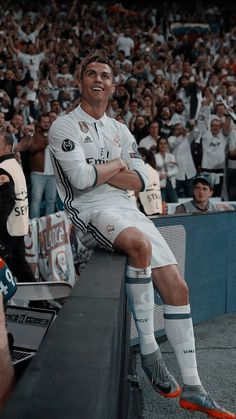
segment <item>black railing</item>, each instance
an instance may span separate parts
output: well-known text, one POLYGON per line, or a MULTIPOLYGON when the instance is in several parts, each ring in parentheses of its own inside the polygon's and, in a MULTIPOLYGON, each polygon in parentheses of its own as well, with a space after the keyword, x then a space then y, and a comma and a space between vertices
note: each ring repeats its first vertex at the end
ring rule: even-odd
POLYGON ((57 318, 41 346, 37 354, 21 377, 1 417, 3 419, 95 419, 125 419, 129 410, 129 385, 127 381, 127 377, 129 354, 129 317, 124 290, 124 271, 125 259, 122 255, 106 253, 98 250, 94 252, 92 257, 77 283, 61 309, 57 318))

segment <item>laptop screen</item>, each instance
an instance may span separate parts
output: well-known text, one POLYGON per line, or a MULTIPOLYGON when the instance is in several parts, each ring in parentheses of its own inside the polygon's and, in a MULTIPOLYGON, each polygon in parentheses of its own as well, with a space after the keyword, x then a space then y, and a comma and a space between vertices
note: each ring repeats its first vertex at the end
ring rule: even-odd
POLYGON ((13 346, 22 349, 26 349, 36 351, 39 347, 53 319, 55 315, 54 311, 39 309, 29 308, 14 306, 7 306, 5 312, 5 316, 6 322, 7 332, 12 334, 14 341, 13 346))

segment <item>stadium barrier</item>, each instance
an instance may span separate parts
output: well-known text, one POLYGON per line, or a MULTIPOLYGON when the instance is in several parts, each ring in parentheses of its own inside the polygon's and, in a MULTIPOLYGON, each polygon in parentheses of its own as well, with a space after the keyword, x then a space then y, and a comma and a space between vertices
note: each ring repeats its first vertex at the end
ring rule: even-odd
POLYGON ((124 289, 124 269, 125 261, 123 256, 116 254, 107 254, 105 263, 103 251, 96 250, 89 263, 64 304, 50 330, 37 353, 22 376, 12 396, 1 417, 3 419, 9 418, 20 419, 72 419, 76 418, 91 419, 125 419, 129 409, 128 405, 129 399, 127 376, 129 353, 129 340, 130 328, 124 289))
MULTIPOLYGON (((123 274, 125 261, 123 256, 96 250, 63 306, 55 322, 37 354, 22 377, 1 418, 28 419, 55 419, 80 417, 84 419, 109 419, 119 419, 128 418, 130 389, 127 379, 130 327, 130 318, 127 314, 127 306, 125 298, 123 274)), ((170 216, 153 218, 153 222, 162 232, 174 252, 189 285, 193 320, 195 324, 208 320, 222 314, 236 311, 236 284, 235 280, 236 262, 236 251, 235 242, 236 220, 235 212, 229 212, 170 216)), ((161 321, 156 332, 164 334, 163 325, 161 321)), ((161 302, 157 300, 157 305, 161 307, 161 302)))

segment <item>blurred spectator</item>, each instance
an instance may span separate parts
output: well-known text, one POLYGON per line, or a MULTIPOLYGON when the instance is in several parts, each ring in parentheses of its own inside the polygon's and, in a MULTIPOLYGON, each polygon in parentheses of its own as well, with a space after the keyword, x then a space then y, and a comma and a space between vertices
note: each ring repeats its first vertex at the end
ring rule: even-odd
POLYGON ((159 126, 159 133, 161 138, 167 138, 171 135, 172 131, 171 118, 172 117, 171 110, 169 106, 163 106, 155 119, 158 122, 159 126))
POLYGON ((59 116, 64 114, 66 112, 64 111, 63 111, 62 107, 59 101, 60 100, 52 100, 50 103, 51 107, 51 111, 56 113, 59 116))
POLYGON ((12 104, 14 99, 14 98, 16 95, 16 87, 18 83, 16 80, 15 75, 13 71, 9 69, 10 70, 6 70, 5 75, 6 76, 2 79, 0 79, 0 89, 4 90, 9 97, 11 101, 12 104))
POLYGON ((210 129, 203 132, 202 139, 202 156, 201 173, 212 173, 215 177, 215 184, 213 190, 213 196, 221 196, 224 175, 225 159, 226 146, 228 142, 228 127, 230 124, 230 118, 228 118, 228 124, 223 126, 220 120, 217 118, 211 120, 210 129))
POLYGON ((13 105, 10 98, 7 93, 3 90, 0 90, 0 112, 1 112, 5 114, 5 119, 7 120, 11 119, 12 115, 13 115, 14 111, 13 105))
POLYGON ((171 125, 173 126, 178 123, 179 124, 180 124, 184 127, 186 127, 187 119, 187 115, 185 109, 184 103, 183 103, 182 99, 177 99, 175 103, 174 109, 174 113, 173 114, 170 121, 171 125))
POLYGON ((229 149, 227 155, 228 159, 227 163, 226 176, 226 182, 228 197, 229 201, 236 201, 236 132, 234 129, 231 133, 229 141, 229 149))
POLYGON ((119 105, 119 104, 118 100, 114 97, 112 97, 109 102, 109 104, 106 112, 108 116, 110 116, 112 118, 117 118, 117 116, 123 115, 123 110, 119 105))
POLYGON ((123 30, 125 31, 118 36, 116 42, 117 48, 120 52, 120 50, 124 51, 125 57, 127 58, 131 56, 133 48, 134 48, 134 41, 130 35, 130 29, 131 28, 127 27, 123 30))
POLYGON ((115 63, 119 65, 120 70, 125 70, 125 67, 127 64, 132 66, 132 61, 126 58, 125 53, 123 50, 119 50, 117 54, 117 60, 116 58, 115 63))
POLYGON ((198 85, 194 79, 190 74, 186 73, 180 77, 178 83, 176 90, 176 94, 178 99, 182 99, 183 102, 186 110, 187 118, 188 119, 193 120, 197 119, 197 116, 201 105, 202 95, 198 85))
POLYGON ((32 142, 29 148, 31 173, 31 188, 30 211, 30 217, 31 219, 40 217, 41 213, 40 213, 43 196, 45 201, 45 215, 54 213, 56 201, 56 184, 52 164, 50 159, 48 143, 48 133, 50 126, 50 119, 48 114, 41 114, 39 118, 35 133, 33 137, 32 142))
POLYGON ((178 198, 176 190, 176 181, 175 176, 178 171, 178 166, 174 154, 168 152, 168 142, 166 138, 159 138, 157 145, 157 153, 155 154, 156 166, 159 173, 162 199, 164 202, 173 203, 178 202, 178 198))
POLYGON ((129 106, 127 111, 124 115, 124 119, 126 124, 131 130, 133 129, 133 125, 134 121, 137 116, 139 112, 139 102, 135 99, 131 99, 129 103, 129 106))
POLYGON ((143 99, 141 103, 141 108, 140 113, 145 116, 148 122, 151 123, 151 122, 154 118, 156 115, 156 108, 151 95, 151 91, 150 94, 145 94, 143 95, 143 99))
POLYGON ((13 141, 14 151, 20 153, 20 161, 25 176, 27 187, 29 197, 30 195, 31 185, 30 176, 29 155, 28 150, 29 142, 26 135, 32 128, 34 132, 34 124, 28 124, 24 125, 24 121, 23 117, 21 113, 15 113, 7 127, 7 131, 12 135, 13 141), (23 148, 22 146, 23 143, 23 148))
POLYGON ((7 130, 7 125, 5 119, 5 114, 2 112, 0 112, 0 131, 5 130, 7 130))
POLYGON ((43 27, 46 21, 44 19, 40 21, 39 21, 37 25, 34 28, 31 22, 27 22, 25 25, 21 26, 15 25, 16 28, 20 39, 25 42, 27 43, 31 43, 35 44, 40 31, 43 27))
POLYGON ((138 202, 140 203, 140 210, 147 215, 151 215, 162 214, 163 209, 162 208, 162 198, 160 188, 160 181, 158 172, 156 168, 156 164, 154 155, 153 155, 152 151, 145 149, 147 148, 139 147, 138 150, 144 161, 148 172, 150 183, 147 189, 143 192, 138 192, 137 195, 138 202))
POLYGON ((218 211, 217 206, 209 200, 212 196, 213 192, 213 185, 209 177, 205 176, 197 176, 193 181, 193 200, 183 203, 177 206, 175 212, 176 214, 185 213, 191 213, 200 212, 198 213, 213 211, 218 211))
POLYGON ((128 92, 123 84, 119 84, 116 88, 116 90, 113 96, 113 98, 117 100, 119 107, 120 108, 121 108, 124 113, 124 114, 128 111, 129 105, 130 96, 128 92))
POLYGON ((26 52, 22 53, 19 49, 15 48, 15 47, 12 41, 11 46, 11 48, 13 52, 17 55, 17 57, 22 64, 25 70, 29 70, 30 75, 34 80, 38 80, 39 78, 39 74, 40 64, 46 57, 47 50, 45 47, 44 51, 38 53, 37 50, 36 46, 32 43, 27 44, 26 47, 26 52))
POLYGON ((175 210, 175 214, 192 213, 202 213, 214 211, 222 211, 229 210, 231 211, 235 209, 226 203, 214 203, 210 201, 213 193, 213 184, 211 180, 210 176, 197 176, 193 181, 193 200, 185 202, 177 206, 175 210))
MULTIPOLYGON (((131 129, 131 131, 134 136, 136 140, 137 144, 145 137, 148 135, 148 123, 144 115, 139 114, 135 117, 133 125, 133 129, 131 129)), ((130 126, 132 126, 132 121, 130 121, 130 126)))
POLYGON ((155 153, 156 151, 158 139, 160 138, 159 135, 159 126, 157 122, 155 121, 153 121, 149 124, 148 129, 149 135, 145 137, 139 142, 139 146, 148 150, 150 149, 155 153))
POLYGON ((198 136, 198 131, 195 132, 193 125, 190 133, 182 124, 178 123, 173 126, 173 135, 168 138, 168 142, 170 149, 170 151, 174 153, 178 166, 178 170, 176 174, 176 187, 177 193, 179 198, 192 197, 192 183, 193 179, 196 175, 196 169, 193 161, 190 144, 195 139, 194 135, 198 136))

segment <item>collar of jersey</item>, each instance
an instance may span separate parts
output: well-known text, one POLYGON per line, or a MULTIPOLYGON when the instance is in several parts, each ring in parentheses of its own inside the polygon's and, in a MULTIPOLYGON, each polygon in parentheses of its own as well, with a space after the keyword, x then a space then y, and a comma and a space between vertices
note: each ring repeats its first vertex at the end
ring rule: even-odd
POLYGON ((103 126, 104 126, 108 118, 108 117, 104 112, 104 114, 100 119, 96 119, 91 116, 84 111, 82 109, 80 105, 75 109, 76 115, 76 117, 82 122, 84 121, 91 125, 95 123, 100 124, 103 126))

